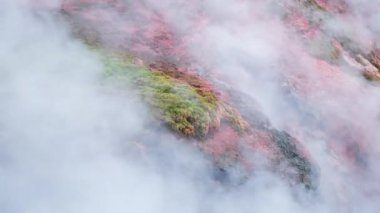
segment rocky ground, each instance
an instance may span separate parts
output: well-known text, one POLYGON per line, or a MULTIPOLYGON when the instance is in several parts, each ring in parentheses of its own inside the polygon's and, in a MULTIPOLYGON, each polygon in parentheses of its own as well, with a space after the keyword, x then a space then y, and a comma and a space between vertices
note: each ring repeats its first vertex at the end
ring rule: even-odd
MULTIPOLYGON (((189 3, 184 3, 185 7, 192 7, 195 12, 190 19, 191 33, 187 34, 187 29, 182 31, 157 9, 151 7, 145 3, 115 0, 103 1, 90 0, 76 1, 67 0, 62 3, 60 12, 70 24, 74 35, 86 42, 89 47, 98 52, 104 57, 106 79, 111 79, 135 85, 135 90, 157 115, 157 119, 179 136, 188 138, 206 154, 210 156, 215 165, 222 172, 221 176, 228 176, 228 169, 234 167, 243 167, 245 171, 253 169, 255 163, 247 158, 247 152, 260 153, 271 162, 271 167, 275 170, 286 165, 289 169, 280 168, 295 182, 303 183, 308 188, 315 188, 318 184, 318 167, 309 156, 306 149, 293 133, 276 129, 262 111, 256 100, 219 82, 218 72, 208 65, 189 55, 189 45, 193 45, 192 37, 213 23, 212 17, 208 17, 207 12, 189 3)), ((350 35, 334 32, 326 22, 345 21, 353 9, 343 1, 311 1, 286 1, 270 3, 280 11, 277 15, 289 28, 289 33, 303 45, 296 47, 289 47, 289 54, 299 55, 317 68, 317 81, 309 82, 305 73, 300 70, 295 71, 291 70, 298 66, 293 57, 283 58, 283 67, 288 74, 279 80, 289 95, 294 96, 295 102, 305 102, 310 105, 318 105, 326 96, 318 93, 330 91, 341 94, 342 103, 354 93, 342 85, 349 84, 353 75, 360 75, 371 85, 380 80, 380 53, 375 42, 369 40, 361 41, 350 35), (343 65, 359 73, 349 73, 341 68, 343 65)), ((331 121, 330 112, 319 112, 318 107, 312 112, 319 115, 311 118, 313 123, 323 123, 323 127, 319 124, 314 131, 349 131, 332 136, 330 145, 352 160, 353 164, 362 163, 365 150, 364 143, 355 137, 359 128, 350 126, 344 119, 331 121), (343 145, 338 140, 350 141, 343 145), (324 125, 335 125, 328 128, 324 125)), ((303 128, 291 124, 293 128, 303 128)))
MULTIPOLYGON (((362 93, 374 93, 380 81, 380 51, 377 41, 375 29, 361 25, 352 15, 358 13, 350 1, 302 0, 266 1, 260 4, 236 0, 236 4, 248 5, 242 19, 235 20, 236 13, 232 12, 231 20, 220 18, 221 14, 210 12, 198 2, 176 3, 165 1, 160 5, 151 6, 149 1, 97 0, 66 0, 61 3, 57 12, 70 27, 72 35, 80 40, 101 58, 104 65, 104 82, 116 85, 119 91, 130 89, 148 105, 155 118, 156 125, 170 130, 176 137, 183 138, 209 158, 215 169, 215 179, 227 185, 238 185, 259 169, 268 169, 284 177, 291 185, 301 185, 310 190, 319 189, 319 168, 307 140, 325 140, 329 150, 333 150, 339 160, 360 171, 367 163, 366 157, 376 136, 376 129, 368 129, 368 125, 378 125, 377 114, 361 113, 365 111, 371 112, 373 105, 363 107, 362 101, 368 100, 362 93), (286 121, 279 125, 276 119, 267 115, 259 96, 251 96, 231 82, 231 70, 222 62, 210 60, 208 55, 215 55, 221 44, 210 42, 208 47, 203 47, 205 38, 199 37, 212 27, 226 26, 231 28, 231 33, 239 38, 245 38, 239 27, 233 28, 234 21, 243 25, 242 29, 258 27, 256 20, 265 20, 274 25, 280 24, 286 36, 279 41, 275 30, 266 32, 275 46, 284 50, 272 60, 276 63, 273 69, 282 72, 267 76, 280 90, 281 96, 277 103, 284 99, 283 112, 286 121), (167 13, 162 8, 168 5, 178 11, 167 13), (240 171, 237 178, 232 175, 236 169, 240 171), (198 47, 200 54, 194 55, 198 47), (254 6, 263 7, 260 11, 254 6)), ((136 138, 136 146, 148 146, 151 139, 136 138)), ((271 64, 265 63, 263 68, 257 65, 254 69, 272 70, 271 64)), ((247 52, 246 67, 254 61, 247 52)), ((257 77, 255 84, 263 79, 257 77)), ((371 8, 366 8, 370 16, 371 8)), ((257 71, 256 76, 263 74, 257 71)))

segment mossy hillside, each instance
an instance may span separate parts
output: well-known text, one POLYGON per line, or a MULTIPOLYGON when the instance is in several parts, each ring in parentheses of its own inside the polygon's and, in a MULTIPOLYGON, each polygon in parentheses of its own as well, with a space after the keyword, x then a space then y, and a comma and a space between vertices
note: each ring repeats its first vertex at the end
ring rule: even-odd
POLYGON ((214 94, 210 92, 205 92, 199 93, 199 90, 181 81, 172 78, 162 72, 152 70, 140 65, 133 64, 128 57, 114 54, 108 54, 104 58, 105 69, 107 78, 110 78, 122 81, 127 81, 132 84, 146 101, 151 105, 153 109, 158 109, 161 117, 171 128, 185 135, 195 137, 204 137, 209 131, 209 129, 215 127, 217 122, 217 117, 218 101, 214 94))

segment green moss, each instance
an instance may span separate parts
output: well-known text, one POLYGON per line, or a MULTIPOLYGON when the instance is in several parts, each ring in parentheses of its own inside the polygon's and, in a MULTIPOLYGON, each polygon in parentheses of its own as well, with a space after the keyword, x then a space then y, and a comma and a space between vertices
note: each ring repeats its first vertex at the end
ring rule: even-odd
POLYGON ((230 106, 224 103, 221 105, 224 113, 224 117, 232 126, 235 130, 239 132, 243 132, 247 130, 249 125, 242 117, 240 113, 230 106))
POLYGON ((108 79, 112 79, 132 85, 141 96, 151 105, 152 109, 158 109, 161 118, 172 128, 178 132, 188 136, 197 137, 204 137, 208 132, 211 125, 215 122, 218 105, 217 97, 211 92, 198 90, 184 82, 172 78, 162 72, 151 70, 143 66, 133 64, 128 57, 115 54, 105 54, 104 60, 105 68, 105 75, 108 79))

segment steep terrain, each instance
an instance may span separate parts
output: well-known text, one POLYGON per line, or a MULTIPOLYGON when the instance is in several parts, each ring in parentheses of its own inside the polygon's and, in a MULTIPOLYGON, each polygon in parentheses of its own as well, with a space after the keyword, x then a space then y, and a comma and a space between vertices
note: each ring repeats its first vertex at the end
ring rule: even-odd
MULTIPOLYGON (((162 142, 154 131, 167 132, 179 141, 193 148, 210 163, 214 181, 226 189, 237 188, 267 172, 287 183, 296 195, 298 189, 309 194, 325 197, 329 187, 339 192, 338 206, 347 205, 357 197, 379 198, 377 185, 378 171, 375 163, 379 155, 378 136, 379 119, 380 47, 378 41, 380 28, 376 22, 379 13, 375 8, 359 7, 353 0, 268 0, 262 1, 226 0, 225 4, 198 0, 181 2, 169 0, 158 1, 108 0, 61 0, 57 6, 47 7, 70 29, 70 35, 98 58, 101 64, 101 75, 102 89, 125 95, 128 100, 131 94, 149 110, 149 127, 146 132, 121 141, 122 144, 132 144, 132 149, 139 150, 139 158, 157 154, 149 147, 160 146, 162 142)), ((36 11, 46 7, 45 1, 33 1, 36 11)), ((355 212, 355 208, 343 207, 337 212, 355 212)), ((172 161, 179 160, 173 156, 172 161)))
MULTIPOLYGON (((224 181, 229 175, 228 169, 240 167, 247 171, 242 174, 248 174, 255 162, 250 162, 248 153, 259 153, 269 160, 274 168, 282 166, 289 167, 289 169, 280 169, 295 183, 303 183, 308 189, 317 187, 318 178, 316 166, 312 165, 305 148, 293 137, 286 132, 275 129, 260 110, 257 103, 239 92, 213 82, 212 76, 204 76, 199 74, 202 64, 193 60, 187 52, 186 34, 175 33, 171 26, 165 20, 163 15, 141 3, 125 3, 121 1, 100 2, 92 1, 85 2, 65 1, 62 7, 62 11, 73 27, 75 34, 105 56, 106 74, 109 78, 132 83, 135 89, 157 114, 157 118, 180 135, 196 141, 196 145, 208 155, 212 156, 212 160, 219 171, 217 176, 223 176, 224 181)), ((195 29, 204 27, 200 23, 194 22, 195 29)), ((200 17, 196 19, 208 19, 200 17)))
MULTIPOLYGON (((214 21, 202 9, 188 3, 181 6, 194 7, 192 11, 199 12, 189 19, 192 33, 188 34, 184 31, 179 30, 159 10, 146 3, 118 1, 65 1, 62 5, 62 13, 72 25, 74 34, 104 55, 108 78, 131 82, 141 96, 152 108, 159 120, 179 134, 196 141, 197 145, 206 153, 211 156, 216 165, 226 172, 227 167, 242 165, 250 169, 255 162, 248 162, 243 153, 249 151, 262 153, 273 162, 273 167, 286 160, 288 166, 296 170, 295 180, 304 183, 309 187, 317 185, 317 172, 306 151, 296 139, 285 132, 274 128, 252 98, 230 88, 217 83, 215 75, 211 70, 202 74, 201 69, 213 69, 189 55, 189 47, 193 35, 205 28, 214 21)), ((370 81, 380 80, 378 53, 375 42, 367 41, 365 46, 348 35, 333 32, 327 22, 344 20, 351 10, 348 4, 342 1, 331 3, 327 1, 284 1, 274 3, 282 12, 279 17, 290 27, 290 32, 304 45, 295 50, 289 47, 290 54, 303 54, 301 57, 320 69, 317 74, 318 80, 323 82, 323 90, 318 82, 308 82, 309 76, 301 71, 289 71, 296 66, 286 58, 283 68, 289 70, 281 81, 286 83, 287 90, 296 98, 296 102, 305 101, 311 105, 318 105, 322 101, 318 94, 321 90, 342 93, 342 100, 349 95, 350 91, 346 91, 340 84, 348 84, 351 77, 338 67, 344 65, 360 72, 362 76, 370 81)), ((353 137, 344 133, 333 136, 339 138, 334 140, 347 140, 351 141, 336 149, 342 150, 352 160, 361 162, 365 148, 353 137)), ((319 114, 319 118, 312 118, 315 123, 325 122, 329 125, 338 125, 327 129, 332 132, 336 128, 348 128, 355 133, 356 127, 343 127, 348 125, 345 120, 329 122, 329 112, 319 112, 317 108, 314 112, 319 114)), ((330 142, 331 147, 343 145, 330 142)))

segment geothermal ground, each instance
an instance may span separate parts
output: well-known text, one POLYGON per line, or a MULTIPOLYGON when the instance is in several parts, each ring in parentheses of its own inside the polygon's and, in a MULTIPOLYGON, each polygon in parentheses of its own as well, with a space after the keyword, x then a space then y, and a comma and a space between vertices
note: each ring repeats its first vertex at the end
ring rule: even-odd
POLYGON ((69 213, 73 212, 200 213, 301 212, 327 213, 332 212, 380 212, 380 192, 380 114, 380 0, 195 0, 187 1, 161 0, 1 0, 0 8, 0 213, 69 213))

